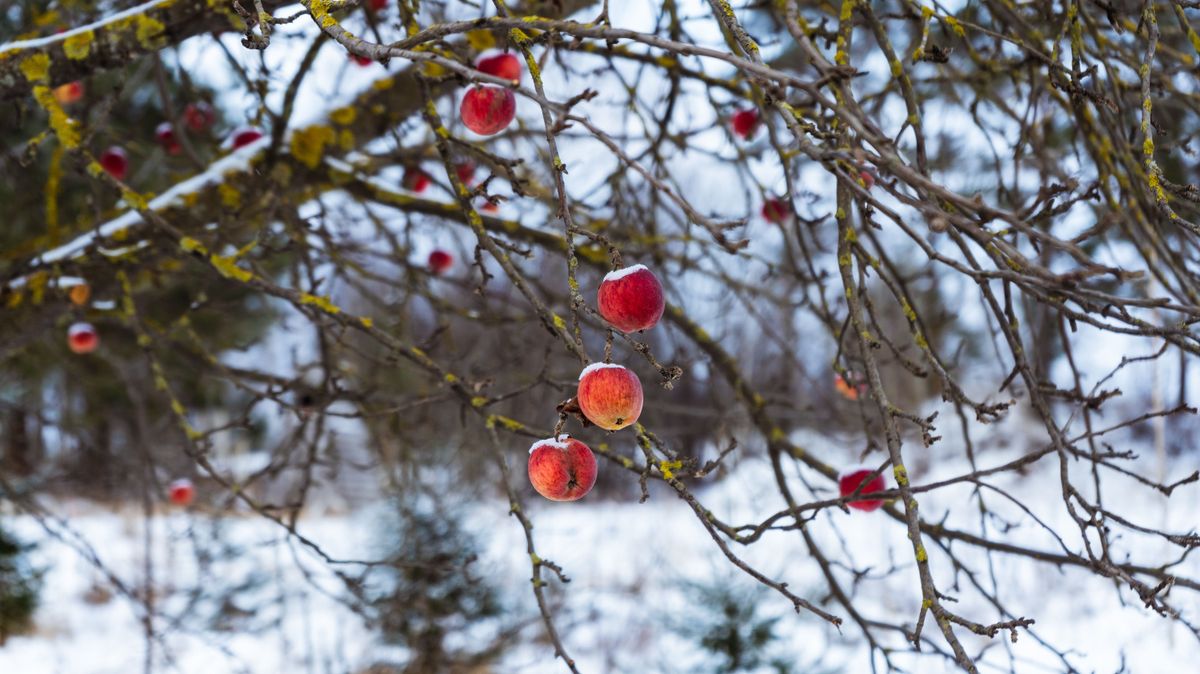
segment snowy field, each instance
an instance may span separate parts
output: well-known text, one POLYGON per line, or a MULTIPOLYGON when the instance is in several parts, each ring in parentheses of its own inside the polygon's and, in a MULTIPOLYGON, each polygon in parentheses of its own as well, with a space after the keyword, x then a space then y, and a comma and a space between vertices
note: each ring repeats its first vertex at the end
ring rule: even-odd
MULTIPOLYGON (((346 588, 319 559, 275 525, 253 516, 210 517, 198 512, 160 514, 153 519, 153 572, 162 642, 155 646, 156 672, 358 672, 374 662, 403 660, 403 653, 385 644, 342 602, 346 588), (217 605, 221 589, 232 591, 233 607, 217 605)), ((550 594, 559 628, 582 672, 699 672, 703 655, 667 625, 699 609, 683 588, 685 581, 718 581, 749 591, 753 583, 730 566, 686 505, 661 489, 646 504, 607 502, 594 497, 573 505, 536 500, 527 484, 522 484, 540 555, 561 565, 572 580, 567 586, 552 584, 550 594)), ((117 674, 142 670, 145 651, 141 602, 122 595, 81 553, 84 541, 136 596, 144 574, 145 532, 140 510, 132 506, 114 509, 80 501, 53 504, 83 540, 55 541, 28 515, 15 518, 17 532, 39 544, 37 561, 49 569, 35 634, 14 638, 0 650, 0 672, 117 674)), ((1077 671, 1155 673, 1180 670, 1178 663, 1200 661, 1200 644, 1183 626, 1147 612, 1133 594, 1075 568, 1058 569, 1010 556, 985 557, 958 544, 953 548, 989 588, 994 579, 1009 612, 1036 619, 1035 636, 1064 651, 1077 671)), ((855 603, 868 618, 914 621, 921 601, 904 528, 882 514, 833 512, 820 516, 810 527, 828 556, 873 571, 857 585, 855 603)), ((501 499, 472 504, 463 520, 484 546, 472 574, 498 580, 510 615, 529 618, 518 644, 492 672, 566 672, 543 639, 529 588, 530 569, 521 529, 501 499)), ((756 595, 763 615, 778 615, 779 647, 799 671, 868 672, 871 666, 861 636, 849 621, 840 634, 811 616, 793 614, 786 599, 765 590, 756 595)), ((698 491, 703 502, 729 523, 755 523, 783 505, 772 494, 770 468, 762 459, 744 459, 722 481, 698 491)), ((813 601, 823 601, 823 582, 798 533, 776 530, 751 547, 732 546, 745 561, 813 601)), ((369 559, 380 549, 377 507, 302 517, 299 530, 336 558, 369 559)), ((1134 521, 1176 532, 1196 531, 1200 500, 1195 486, 1178 489, 1170 501, 1108 478, 1107 504, 1134 521)), ((999 481, 1077 551, 1080 547, 1058 496, 1056 456, 1042 458, 1025 477, 1005 476, 999 481)), ((1015 645, 998 636, 982 661, 982 671, 1064 672, 1063 662, 1023 631, 1015 645)), ((966 487, 935 491, 922 497, 924 517, 977 532, 978 510, 966 487)), ((926 541, 940 586, 961 599, 959 613, 985 623, 1002 619, 964 582, 956 589, 944 554, 926 541)), ((994 496, 986 496, 988 507, 1021 525, 995 538, 1055 552, 1056 542, 1027 516, 994 496)), ((1180 556, 1167 542, 1121 537, 1132 562, 1157 563, 1180 556)), ((894 663, 914 672, 955 671, 940 657, 896 654, 894 663)), ((912 481, 918 485, 958 474, 963 466, 936 460, 912 481)), ((1192 623, 1200 620, 1196 594, 1177 589, 1169 598, 1192 623)), ((1019 455, 1018 441, 982 452, 982 466, 1000 464, 1019 455)), ((795 440, 827 456, 841 452, 828 438, 808 434, 795 440)), ((1196 459, 1185 457, 1167 464, 1168 482, 1196 470, 1196 459)), ((1200 562, 1193 557, 1174 567, 1181 576, 1200 577, 1200 562)), ((995 437, 1020 438, 1017 418, 997 427, 995 437)), ((977 653, 989 640, 967 634, 965 644, 977 653)), ((952 439, 933 451, 954 455, 952 439)), ((825 607, 842 616, 839 605, 825 607)))

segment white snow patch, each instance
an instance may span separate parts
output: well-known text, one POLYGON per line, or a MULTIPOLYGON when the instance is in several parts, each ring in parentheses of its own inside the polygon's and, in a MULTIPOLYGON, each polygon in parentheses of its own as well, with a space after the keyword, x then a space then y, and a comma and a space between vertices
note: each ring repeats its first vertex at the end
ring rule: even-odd
POLYGON ((607 273, 603 278, 603 282, 614 281, 618 280, 641 270, 649 271, 645 265, 641 264, 637 264, 607 273))
POLYGON ((531 454, 537 449, 543 447, 553 447, 566 450, 569 446, 568 441, 570 437, 564 434, 553 438, 544 439, 534 443, 530 448, 529 453, 531 454))
POLYGON ((612 363, 593 363, 584 368, 579 376, 579 380, 582 381, 590 372, 601 369, 612 368, 625 369, 624 366, 612 363))

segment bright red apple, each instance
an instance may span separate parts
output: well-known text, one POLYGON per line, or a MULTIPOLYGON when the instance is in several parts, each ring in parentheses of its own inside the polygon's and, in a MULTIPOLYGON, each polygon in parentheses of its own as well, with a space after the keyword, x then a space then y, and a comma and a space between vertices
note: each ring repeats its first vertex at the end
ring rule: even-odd
POLYGON ((577 401, 585 417, 598 427, 608 430, 619 430, 635 423, 640 415, 643 407, 643 393, 640 381, 635 373, 620 365, 608 363, 595 363, 584 368, 580 375, 577 393, 577 401))
POLYGON ((99 344, 99 337, 97 331, 91 324, 84 322, 78 322, 69 326, 68 333, 68 345, 71 351, 77 354, 89 354, 96 350, 99 344))
POLYGON ((487 200, 484 200, 480 207, 480 210, 487 213, 495 213, 499 211, 499 207, 498 205, 487 200))
POLYGON ((776 224, 783 223, 790 214, 788 206, 783 200, 776 198, 772 198, 765 201, 761 209, 761 216, 768 222, 776 224))
POLYGON ((662 287, 656 276, 644 265, 638 264, 608 273, 598 288, 598 309, 604 319, 623 332, 628 333, 644 330, 654 327, 662 316, 665 306, 662 287))
POLYGON ((837 392, 849 400, 856 401, 868 391, 868 384, 864 377, 861 373, 853 372, 848 372, 844 375, 835 373, 834 378, 834 387, 837 392))
POLYGON ((181 152, 182 147, 175 132, 173 124, 169 121, 164 121, 157 126, 155 132, 155 138, 168 154, 175 155, 181 152))
POLYGON ((429 175, 419 168, 413 167, 407 167, 402 179, 402 186, 408 190, 417 193, 423 192, 432 183, 429 175))
POLYGON ((81 306, 87 303, 91 295, 90 286, 85 282, 81 282, 71 286, 68 292, 68 296, 71 302, 77 306, 81 306))
POLYGON ((120 146, 113 146, 104 150, 98 157, 98 162, 105 171, 117 180, 124 180, 127 174, 128 168, 128 157, 126 152, 120 146))
POLYGON ((752 108, 735 112, 731 118, 731 126, 734 134, 743 139, 747 139, 756 132, 760 124, 760 115, 757 109, 752 108))
POLYGON ((84 87, 81 81, 74 81, 54 88, 53 95, 56 101, 61 105, 66 105, 74 103, 80 100, 84 93, 84 87))
POLYGON ((474 86, 464 95, 460 109, 460 116, 465 126, 479 135, 489 136, 498 133, 507 127, 515 118, 516 106, 515 96, 510 90, 493 86, 474 86))
POLYGON ((194 131, 201 131, 209 127, 215 122, 216 116, 215 110, 209 103, 201 101, 196 103, 190 103, 185 107, 184 114, 184 120, 190 130, 194 131))
POLYGON ((245 127, 235 131, 231 136, 229 141, 232 145, 232 149, 236 150, 255 142, 263 137, 263 132, 256 127, 245 127))
POLYGON ((434 275, 440 275, 449 269, 453 264, 453 258, 451 254, 441 249, 436 249, 428 255, 427 263, 430 270, 434 275))
POLYGON ((520 60, 512 53, 500 53, 491 56, 481 57, 475 66, 480 72, 507 80, 519 81, 521 77, 520 60))
POLYGON ((195 488, 190 479, 182 478, 171 482, 168 487, 168 496, 169 500, 173 505, 180 506, 188 506, 193 502, 195 495, 195 488))
POLYGON ((597 474, 597 465, 593 451, 584 443, 563 434, 555 438, 542 440, 531 445, 528 463, 528 472, 531 483, 538 493, 551 501, 575 501, 586 495, 593 488, 597 474))
MULTIPOLYGON (((882 473, 873 479, 867 480, 875 472, 875 468, 861 467, 855 467, 839 476, 839 495, 844 498, 854 493, 866 481, 859 494, 859 498, 864 495, 885 491, 885 483, 882 473)), ((851 501, 847 503, 847 507, 867 512, 873 511, 881 507, 885 501, 868 499, 851 501)))
POLYGON ((353 54, 349 54, 350 58, 358 65, 364 67, 369 66, 374 63, 374 60, 369 57, 353 54))

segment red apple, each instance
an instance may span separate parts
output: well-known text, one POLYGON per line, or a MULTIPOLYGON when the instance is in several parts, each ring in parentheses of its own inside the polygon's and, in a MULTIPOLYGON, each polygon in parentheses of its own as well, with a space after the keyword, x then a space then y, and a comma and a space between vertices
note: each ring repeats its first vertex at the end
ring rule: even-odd
POLYGON ((429 175, 419 168, 411 167, 406 168, 402 181, 402 186, 406 189, 418 193, 423 192, 432 183, 429 175))
POLYGON ((663 290, 656 276, 645 265, 638 264, 608 273, 599 286, 598 295, 599 311, 606 321, 626 334, 654 327, 662 316, 665 306, 663 290))
POLYGON ((494 55, 480 58, 477 62, 476 67, 480 72, 507 80, 519 81, 521 77, 520 60, 512 53, 500 53, 494 55))
POLYGON ((117 180, 124 180, 127 174, 128 168, 128 157, 126 152, 119 146, 112 146, 103 151, 98 158, 98 162, 105 171, 117 180))
POLYGON ((256 127, 244 127, 235 131, 231 136, 229 141, 232 145, 232 149, 236 150, 255 142, 263 137, 263 132, 256 127))
POLYGON ((473 184, 476 168, 475 164, 468 160, 464 160, 456 165, 456 174, 459 180, 465 185, 469 186, 473 184))
POLYGON ((464 95, 460 109, 460 116, 465 126, 479 135, 489 136, 498 133, 507 127, 515 118, 516 106, 515 96, 510 90, 493 86, 474 86, 464 95))
MULTIPOLYGON (((839 496, 844 498, 854 493, 866 481, 859 494, 859 498, 864 495, 885 491, 885 482, 882 474, 878 475, 873 479, 867 480, 875 472, 875 468, 863 467, 856 467, 845 472, 839 476, 839 496)), ((885 501, 868 499, 851 501, 847 503, 847 507, 867 512, 873 511, 881 507, 885 501)))
POLYGON ((487 200, 484 200, 480 207, 480 210, 487 213, 495 213, 499 211, 499 207, 498 205, 487 200))
POLYGON ((606 363, 595 363, 586 367, 580 374, 577 395, 577 401, 585 417, 598 427, 608 430, 619 430, 636 422, 643 408, 643 393, 640 381, 635 373, 621 365, 606 363))
POLYGON ((91 324, 84 322, 78 322, 69 326, 68 335, 68 345, 71 351, 77 354, 87 354, 95 351, 99 344, 99 339, 97 331, 91 324))
POLYGON ((184 114, 184 120, 190 130, 194 131, 201 131, 209 127, 215 122, 216 116, 215 110, 209 103, 201 101, 196 103, 190 103, 185 107, 184 114))
POLYGON ((356 63, 360 66, 364 67, 369 66, 374 63, 374 60, 369 57, 353 54, 349 54, 350 58, 356 63))
POLYGON ((428 255, 427 263, 430 270, 434 275, 440 275, 449 269, 453 264, 453 258, 451 254, 441 249, 436 249, 428 255))
POLYGON ((757 109, 752 108, 738 111, 731 116, 731 126, 734 134, 743 139, 749 138, 758 128, 760 124, 760 115, 757 109))
POLYGON ((169 121, 164 121, 157 126, 155 132, 156 139, 168 154, 173 155, 179 154, 182 148, 174 129, 173 124, 169 121))
POLYGON ((386 6, 388 0, 369 0, 368 5, 372 11, 377 12, 383 10, 386 6))
POLYGON ((861 373, 853 372, 848 372, 844 375, 834 374, 834 387, 836 391, 844 397, 853 401, 857 400, 868 391, 868 384, 861 373))
POLYGON ((53 95, 56 101, 61 105, 66 105, 74 103, 78 101, 82 98, 84 91, 84 87, 81 81, 74 81, 69 83, 58 86, 53 91, 53 95))
POLYGON ((528 467, 530 481, 537 492, 551 501, 575 501, 586 495, 594 485, 597 473, 596 459, 591 449, 584 443, 563 434, 555 438, 538 441, 531 446, 528 467))
POLYGON ((772 198, 764 201, 761 211, 762 217, 768 222, 776 224, 783 223, 790 214, 790 210, 787 203, 780 199, 776 198, 772 198))
POLYGON ((859 178, 867 190, 873 189, 876 181, 876 178, 873 172, 865 169, 859 171, 859 178))
POLYGON ((195 493, 195 488, 192 482, 186 478, 181 478, 171 482, 168 487, 168 496, 169 500, 173 505, 182 506, 187 506, 191 504, 194 499, 195 493))

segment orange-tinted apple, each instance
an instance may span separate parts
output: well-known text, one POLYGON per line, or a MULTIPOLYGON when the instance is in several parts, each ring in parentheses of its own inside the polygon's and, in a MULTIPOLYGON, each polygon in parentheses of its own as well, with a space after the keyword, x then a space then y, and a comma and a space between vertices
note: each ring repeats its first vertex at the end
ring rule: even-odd
POLYGON ((53 95, 56 101, 62 105, 66 105, 74 103, 78 101, 82 98, 84 91, 84 87, 81 81, 74 81, 54 88, 53 95))
POLYGON ((577 393, 577 401, 585 417, 598 427, 608 430, 619 430, 635 423, 640 415, 643 407, 643 393, 641 384, 636 374, 623 366, 609 363, 595 363, 586 367, 580 375, 577 393))
POLYGON ((597 466, 594 454, 586 444, 565 435, 561 435, 556 438, 547 439, 535 443, 531 446, 528 463, 528 472, 531 483, 537 492, 546 498, 555 501, 575 501, 586 495, 592 488, 596 480, 597 466))

